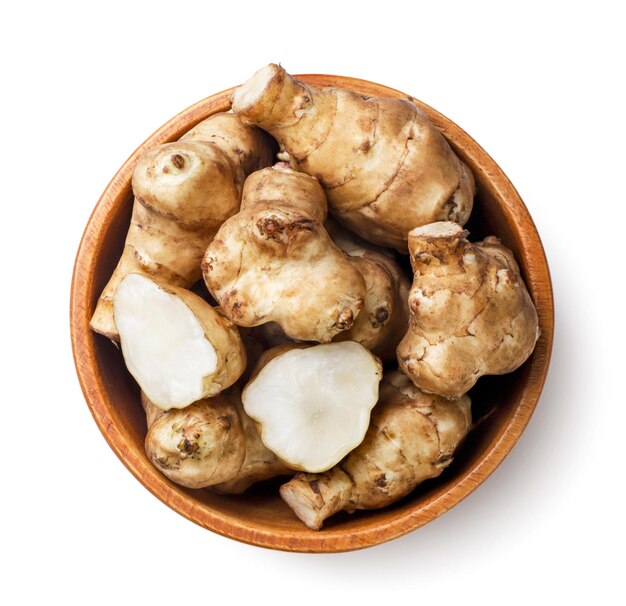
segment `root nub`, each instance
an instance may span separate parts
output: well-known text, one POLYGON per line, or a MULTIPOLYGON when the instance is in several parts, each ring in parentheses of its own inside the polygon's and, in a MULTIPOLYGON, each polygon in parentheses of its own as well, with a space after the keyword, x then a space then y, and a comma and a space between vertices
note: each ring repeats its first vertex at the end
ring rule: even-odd
POLYGON ((349 308, 343 308, 337 317, 336 326, 342 330, 346 330, 351 328, 353 324, 354 320, 354 316, 352 310, 349 308))

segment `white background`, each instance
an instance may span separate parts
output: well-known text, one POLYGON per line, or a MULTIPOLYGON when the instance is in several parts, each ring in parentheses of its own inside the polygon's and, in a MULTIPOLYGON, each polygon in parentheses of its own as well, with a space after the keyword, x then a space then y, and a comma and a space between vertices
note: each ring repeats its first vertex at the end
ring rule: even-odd
POLYGON ((2 372, 0 602, 91 604, 327 603, 514 604, 561 602, 624 604, 624 429, 626 425, 624 386, 624 243, 626 100, 624 92, 626 45, 617 2, 569 3, 401 2, 235 2, 130 2, 13 2, 3 4, 0 28, 2 142, 0 149, 3 353, 2 372), (435 522, 398 540, 359 552, 333 555, 286 554, 244 545, 200 529, 163 505, 129 474, 106 444, 86 407, 73 366, 68 327, 70 281, 75 252, 88 217, 109 179, 138 144, 173 115, 203 97, 236 84, 269 61, 280 61, 292 73, 336 73, 377 81, 410 93, 443 112, 478 140, 515 183, 536 222, 550 260, 556 303, 556 333, 550 375, 535 415, 512 454, 474 494, 435 522))

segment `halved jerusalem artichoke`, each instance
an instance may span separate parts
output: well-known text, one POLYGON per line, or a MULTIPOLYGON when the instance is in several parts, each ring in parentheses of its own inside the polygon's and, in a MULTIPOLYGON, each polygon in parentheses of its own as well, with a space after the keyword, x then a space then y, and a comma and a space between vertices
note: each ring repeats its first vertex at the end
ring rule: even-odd
POLYGON ((195 294, 184 289, 162 284, 142 274, 128 274, 118 285, 113 299, 115 323, 119 331, 122 351, 127 368, 154 405, 164 410, 183 408, 200 399, 213 396, 230 386, 240 377, 246 366, 245 348, 235 325, 195 294))
POLYGON ((378 385, 382 377, 382 366, 379 360, 360 344, 349 341, 308 347, 294 345, 268 350, 261 359, 252 379, 245 387, 242 398, 246 413, 258 423, 263 444, 294 469, 317 472, 330 468, 361 442, 369 425, 370 413, 378 399, 378 385))

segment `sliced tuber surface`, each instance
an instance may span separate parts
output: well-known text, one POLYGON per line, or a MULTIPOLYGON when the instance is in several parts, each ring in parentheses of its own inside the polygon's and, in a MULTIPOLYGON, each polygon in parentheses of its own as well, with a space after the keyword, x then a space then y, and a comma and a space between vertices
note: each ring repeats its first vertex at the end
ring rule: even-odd
POLYGON ((382 375, 382 367, 379 360, 360 344, 349 341, 308 347, 300 346, 286 346, 267 351, 261 359, 252 379, 243 390, 242 399, 246 413, 257 422, 263 443, 282 460, 294 469, 309 471, 322 471, 330 468, 361 442, 367 430, 371 411, 378 399, 378 388, 382 375))
POLYGON ((200 399, 215 395, 235 382, 242 374, 246 365, 246 354, 237 327, 197 295, 187 290, 161 284, 141 274, 129 274, 119 283, 114 298, 114 316, 120 335, 121 347, 126 366, 150 401, 163 410, 185 407, 200 399))

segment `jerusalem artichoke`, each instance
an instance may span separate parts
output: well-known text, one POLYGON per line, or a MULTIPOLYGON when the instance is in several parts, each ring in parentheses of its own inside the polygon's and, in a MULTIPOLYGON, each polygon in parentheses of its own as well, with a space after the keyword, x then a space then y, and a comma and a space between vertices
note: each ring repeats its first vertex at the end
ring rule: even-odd
POLYGON ((190 291, 158 283, 145 275, 132 273, 124 277, 117 288, 113 299, 115 319, 120 334, 121 348, 128 369, 151 401, 160 409, 183 408, 200 399, 213 396, 234 383, 242 374, 246 365, 246 352, 236 326, 202 299, 190 291))
POLYGON ((133 176, 132 185, 135 198, 132 217, 122 256, 112 276, 101 295, 90 324, 93 330, 115 340, 119 339, 113 316, 112 302, 116 287, 125 275, 132 272, 148 274, 174 286, 189 287, 201 277, 200 263, 206 247, 223 221, 239 210, 243 183, 247 175, 271 162, 273 148, 269 137, 258 129, 244 125, 236 115, 224 113, 209 117, 176 142, 162 145, 145 153, 138 161, 133 176))
POLYGON ((324 471, 336 463, 361 442, 367 429, 371 410, 378 400, 378 386, 382 376, 382 367, 379 360, 358 343, 348 341, 307 347, 300 345, 285 346, 269 350, 262 357, 250 381, 243 390, 242 399, 246 413, 257 422, 263 443, 282 460, 294 469, 309 471, 324 471))
POLYGON ((449 218, 463 224, 468 219, 473 203, 474 181, 470 170, 453 152, 443 136, 411 99, 372 98, 349 91, 330 87, 319 89, 295 79, 280 66, 272 64, 260 70, 233 93, 232 109, 245 123, 258 125, 274 136, 280 144, 284 155, 297 169, 317 177, 325 189, 331 210, 342 223, 369 241, 407 253, 407 232, 414 227, 449 218))
POLYGON ((304 523, 313 530, 320 530, 325 519, 342 510, 372 509, 384 507, 405 496, 423 481, 439 476, 451 462, 454 451, 471 428, 471 403, 467 395, 452 401, 433 395, 428 395, 415 388, 405 376, 396 371, 385 377, 381 385, 379 402, 373 410, 370 426, 362 443, 342 461, 327 472, 320 474, 300 473, 280 488, 281 496, 304 523))
POLYGON ((295 171, 286 163, 281 162, 270 167, 256 171, 247 178, 244 184, 241 206, 242 210, 256 204, 260 201, 273 201, 284 202, 294 205, 308 213, 320 223, 325 223, 327 216, 327 201, 323 190, 317 179, 304 173, 295 171))
POLYGON ((382 250, 362 241, 350 232, 329 221, 326 224, 329 234, 337 246, 345 252, 351 262, 362 273, 366 286, 366 294, 363 308, 351 328, 338 334, 333 341, 353 340, 360 343, 385 361, 395 360, 397 345, 406 332, 409 314, 408 304, 409 280, 389 251, 382 250))
POLYGON ((474 245, 466 240, 467 232, 460 225, 449 222, 439 222, 412 230, 409 235, 410 258, 415 274, 409 298, 411 315, 409 329, 397 349, 399 365, 416 386, 424 391, 450 398, 457 398, 469 390, 483 374, 504 374, 515 370, 531 355, 539 334, 537 313, 512 254, 493 235, 474 245))
MULTIPOLYGON (((263 175, 263 188, 245 186, 246 207, 225 222, 207 249, 202 265, 204 279, 209 290, 219 303, 227 317, 240 326, 254 326, 276 321, 290 338, 305 341, 329 342, 339 332, 350 328, 363 305, 365 294, 365 283, 360 273, 333 243, 322 225, 309 210, 311 206, 324 210, 326 203, 323 192, 311 178, 303 185, 301 176, 288 169, 267 169, 263 175), (293 195, 289 195, 288 179, 294 182, 293 195), (281 186, 273 188, 268 182, 277 179, 281 186)), ((252 183, 258 183, 257 175, 251 175, 252 183)))
POLYGON ((149 430, 145 440, 146 453, 154 465, 167 477, 178 484, 191 488, 209 488, 222 494, 239 494, 256 482, 289 473, 287 466, 262 444, 254 423, 243 411, 240 392, 236 387, 211 398, 203 399, 182 410, 159 411, 142 392, 142 403, 146 412, 149 430))

